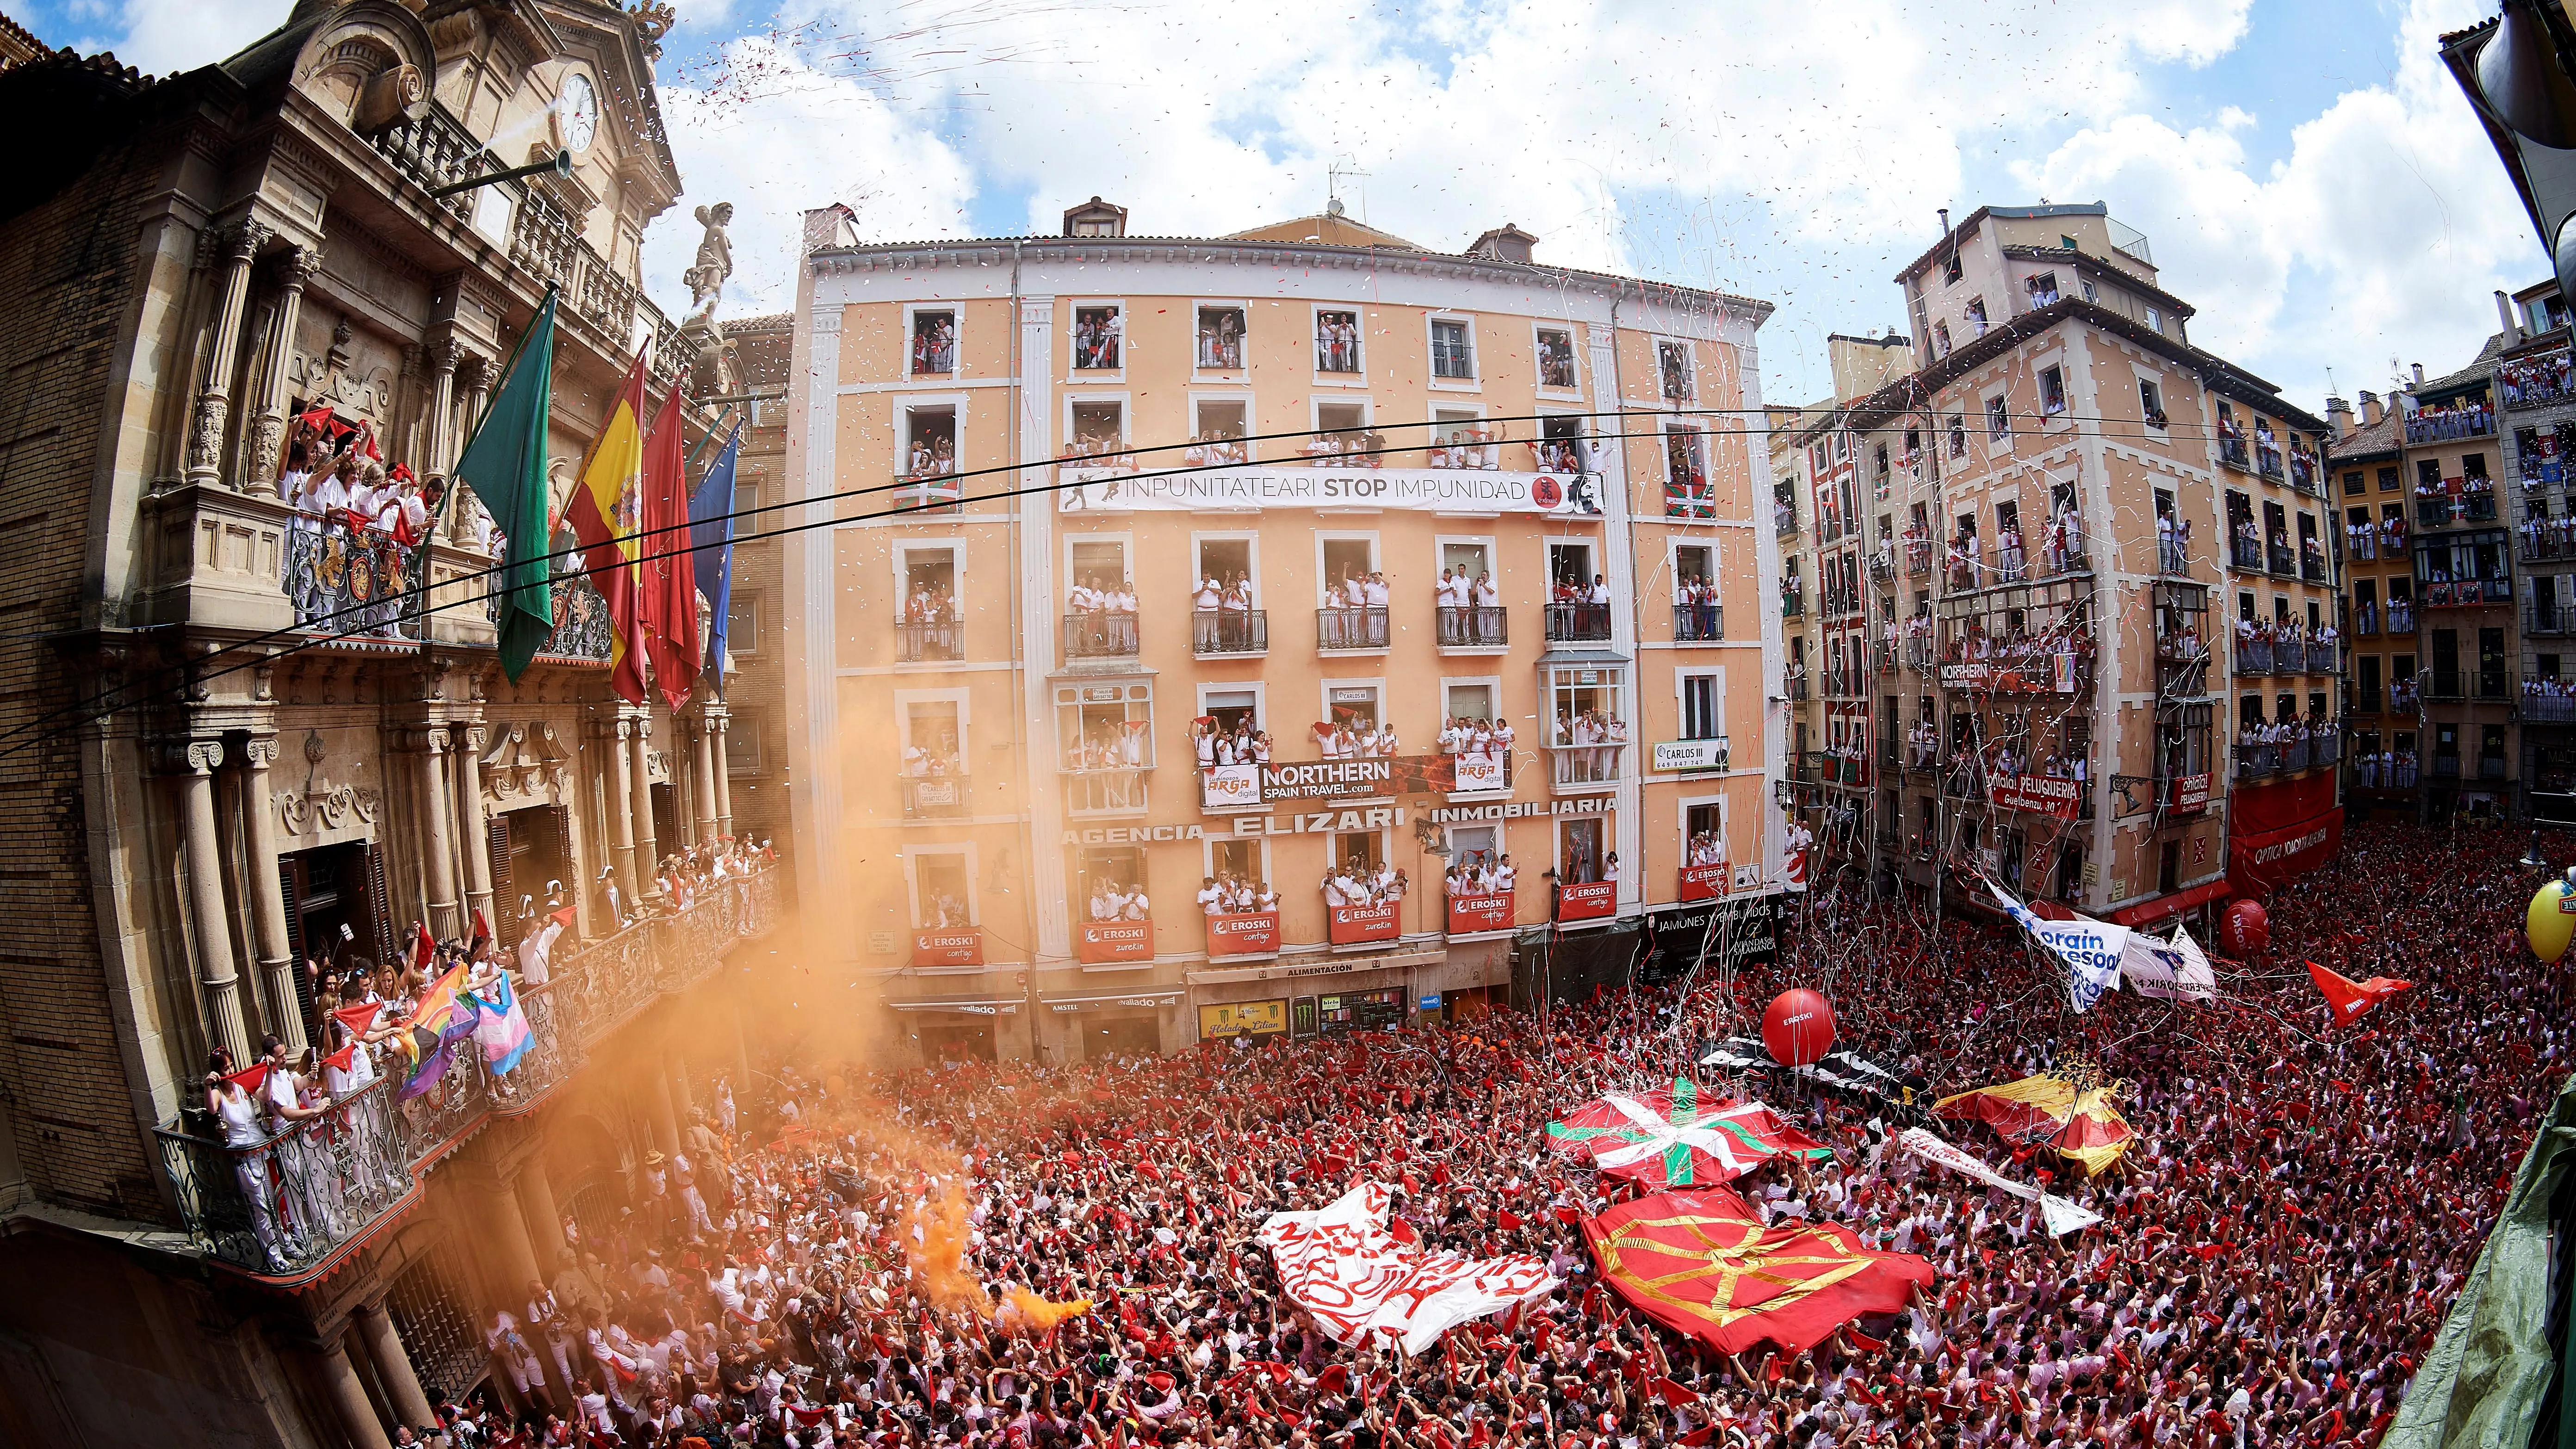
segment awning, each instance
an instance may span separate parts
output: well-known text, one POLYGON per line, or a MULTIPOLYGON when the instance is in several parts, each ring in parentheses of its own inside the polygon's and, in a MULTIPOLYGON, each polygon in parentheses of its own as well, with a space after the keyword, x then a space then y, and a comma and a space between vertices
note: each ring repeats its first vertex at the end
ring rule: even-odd
POLYGON ((1178 1004, 1185 992, 1178 988, 1099 994, 1050 995, 1040 998, 1045 1005, 1057 1012, 1074 1012, 1089 1007, 1126 1007, 1154 1009, 1178 1004))
POLYGON ((1618 666, 1630 663, 1629 657, 1607 649, 1556 648, 1544 651, 1537 660, 1538 666, 1577 666, 1581 665, 1618 666))
POLYGON ((1024 1003, 1023 997, 997 998, 986 996, 967 995, 963 996, 926 996, 907 998, 886 998, 886 1004, 896 1011, 913 1012, 947 1012, 980 1016, 1015 1015, 1024 1003))
POLYGON ((2134 927, 2191 909, 2212 900, 2223 898, 2232 892, 2229 880, 2222 878, 2115 911, 2109 918, 2112 923, 2134 927))

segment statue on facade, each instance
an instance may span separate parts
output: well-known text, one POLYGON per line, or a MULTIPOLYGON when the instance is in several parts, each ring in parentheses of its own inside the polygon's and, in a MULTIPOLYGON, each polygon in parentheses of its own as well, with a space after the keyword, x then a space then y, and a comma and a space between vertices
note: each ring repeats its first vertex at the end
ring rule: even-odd
POLYGON ((690 322, 708 322, 721 296, 722 286, 733 270, 727 231, 734 209, 729 201, 695 208, 695 216, 704 229, 694 265, 683 273, 682 281, 690 288, 692 302, 690 322))

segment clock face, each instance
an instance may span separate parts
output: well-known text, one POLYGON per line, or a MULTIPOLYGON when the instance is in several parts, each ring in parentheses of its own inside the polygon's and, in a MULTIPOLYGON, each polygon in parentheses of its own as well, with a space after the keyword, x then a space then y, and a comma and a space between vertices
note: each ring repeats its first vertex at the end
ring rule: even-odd
POLYGON ((595 139, 599 118, 598 97, 587 75, 576 72, 567 78, 560 99, 560 128, 565 148, 575 154, 585 153, 595 139))

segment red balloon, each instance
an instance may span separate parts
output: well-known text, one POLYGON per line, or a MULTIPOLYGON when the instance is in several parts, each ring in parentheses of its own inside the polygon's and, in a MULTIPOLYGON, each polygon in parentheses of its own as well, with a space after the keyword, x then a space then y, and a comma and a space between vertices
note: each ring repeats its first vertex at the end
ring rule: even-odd
POLYGON ((2269 933, 2268 914, 2261 904, 2252 900, 2240 900, 2229 907, 2220 920, 2220 937, 2232 954, 2240 958, 2250 958, 2260 955, 2268 944, 2269 933))
POLYGON ((1762 1023, 1762 1040, 1773 1059, 1790 1066, 1810 1065, 1821 1058, 1831 1047, 1835 1039, 1835 1020, 1829 1002, 1820 994, 1807 988, 1793 988, 1777 995, 1765 1011, 1762 1023))

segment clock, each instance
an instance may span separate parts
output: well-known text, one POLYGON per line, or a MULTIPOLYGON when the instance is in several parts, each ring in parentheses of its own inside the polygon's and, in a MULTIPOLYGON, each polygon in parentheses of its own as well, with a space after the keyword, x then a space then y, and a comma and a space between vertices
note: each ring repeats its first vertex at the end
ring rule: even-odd
POLYGON ((556 119, 556 128, 563 148, 576 155, 586 152, 596 136, 600 115, 598 99, 594 86, 586 74, 577 71, 568 75, 559 96, 556 119))

